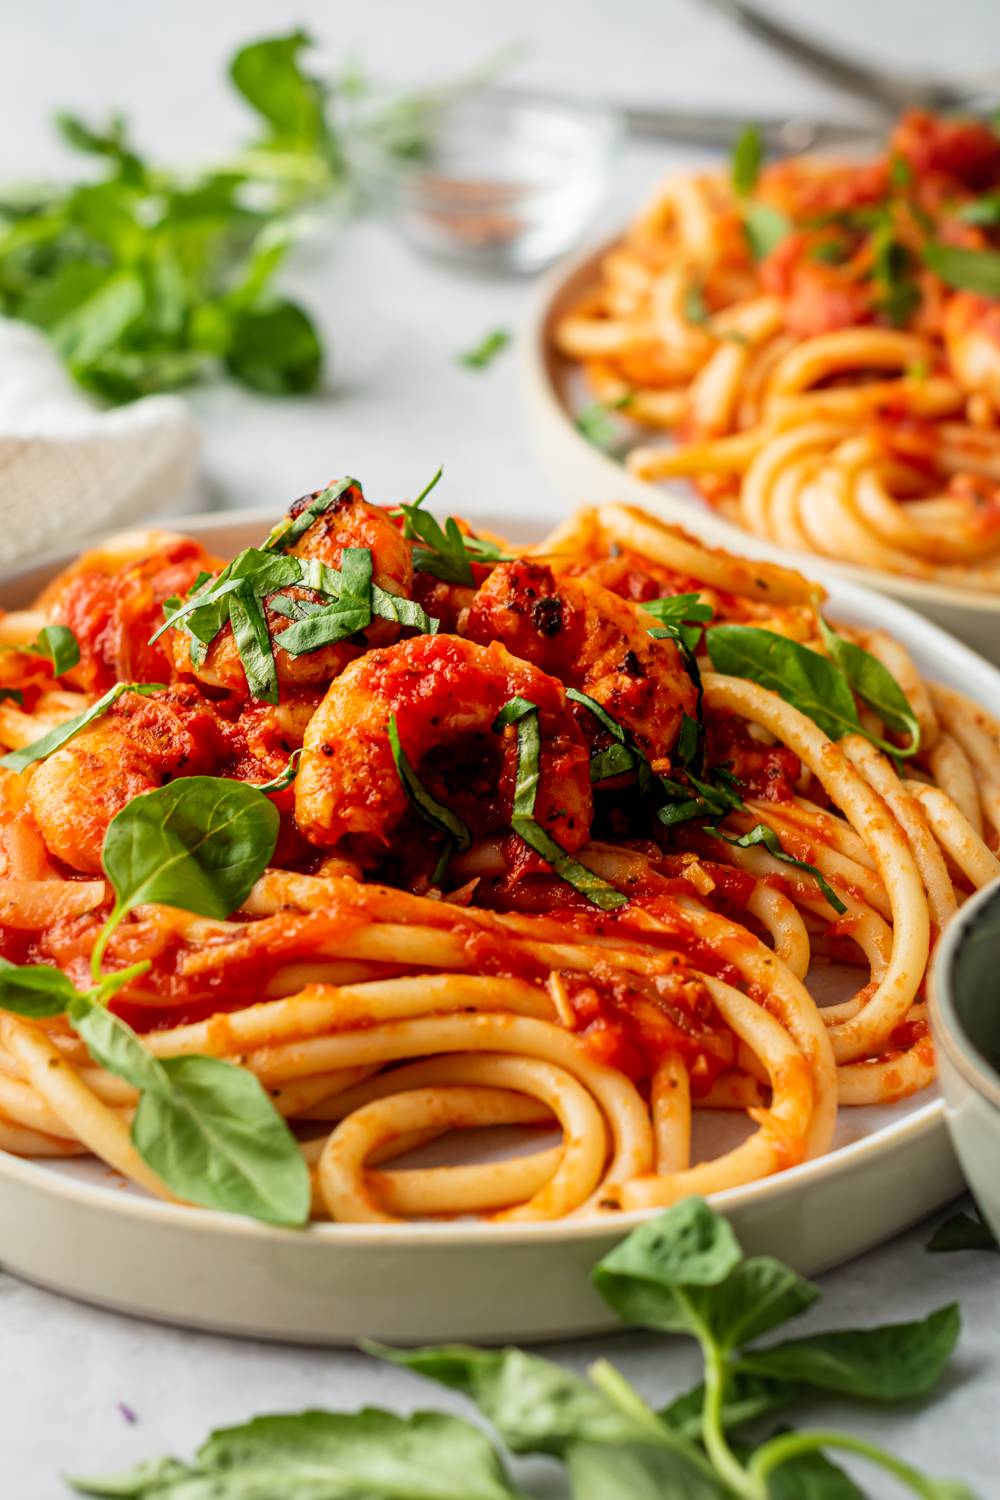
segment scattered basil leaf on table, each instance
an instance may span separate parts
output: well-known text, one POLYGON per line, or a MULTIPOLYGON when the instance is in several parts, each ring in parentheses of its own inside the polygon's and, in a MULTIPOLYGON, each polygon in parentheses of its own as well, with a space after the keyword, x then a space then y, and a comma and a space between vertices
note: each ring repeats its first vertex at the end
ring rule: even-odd
MULTIPOLYGON (((946 1363, 958 1324, 952 1308, 917 1323, 873 1330, 822 1334, 761 1350, 747 1344, 810 1306, 819 1291, 769 1257, 746 1259, 729 1226, 700 1200, 685 1200, 632 1233, 594 1269, 598 1288, 626 1320, 694 1335, 702 1346, 708 1380, 657 1415, 614 1366, 601 1359, 583 1377, 528 1351, 450 1345, 403 1351, 368 1343, 368 1351, 471 1398, 513 1454, 545 1454, 563 1463, 575 1500, 857 1500, 863 1492, 826 1454, 841 1448, 882 1468, 924 1500, 975 1500, 969 1488, 956 1482, 932 1479, 866 1440, 838 1431, 778 1431, 755 1449, 730 1445, 726 1434, 816 1390, 843 1392, 857 1400, 905 1400, 928 1391, 946 1363), (748 1368, 771 1355, 796 1371, 793 1380, 759 1376, 748 1368)), ((354 1415, 314 1412, 262 1418, 212 1434, 190 1466, 169 1458, 144 1464, 117 1478, 73 1481, 77 1491, 98 1496, 132 1496, 136 1500, 244 1500, 290 1494, 320 1498, 360 1494, 379 1500, 419 1495, 424 1500, 499 1500, 517 1494, 486 1435, 452 1417, 423 1413, 405 1420, 366 1409, 354 1415)))
POLYGON ((65 720, 25 747, 11 751, 0 758, 0 766, 12 771, 20 772, 30 765, 54 752, 99 718, 126 693, 132 692, 142 695, 147 695, 165 690, 163 684, 118 683, 82 713, 65 720))
POLYGON ((938 1225, 927 1244, 926 1250, 931 1253, 942 1253, 967 1250, 980 1250, 995 1251, 1000 1250, 1000 1245, 989 1226, 983 1220, 964 1213, 958 1213, 938 1225))
POLYGON ((490 1441, 479 1429, 457 1418, 433 1412, 417 1412, 405 1419, 373 1407, 352 1414, 315 1411, 256 1418, 246 1424, 213 1432, 190 1467, 168 1459, 160 1466, 141 1465, 129 1473, 104 1479, 73 1479, 77 1492, 95 1496, 143 1496, 199 1500, 241 1500, 294 1495, 299 1500, 362 1500, 403 1500, 516 1500, 516 1494, 490 1441))
POLYGON ((776 832, 766 824, 760 823, 741 836, 730 836, 715 828, 706 826, 701 830, 712 837, 741 848, 749 848, 760 844, 775 858, 807 873, 816 883, 827 902, 840 914, 847 912, 847 906, 829 884, 816 866, 795 857, 785 851, 776 832))
POLYGON ((509 344, 512 338, 508 329, 498 328, 484 336, 481 342, 458 356, 458 362, 466 368, 478 370, 488 367, 509 344))

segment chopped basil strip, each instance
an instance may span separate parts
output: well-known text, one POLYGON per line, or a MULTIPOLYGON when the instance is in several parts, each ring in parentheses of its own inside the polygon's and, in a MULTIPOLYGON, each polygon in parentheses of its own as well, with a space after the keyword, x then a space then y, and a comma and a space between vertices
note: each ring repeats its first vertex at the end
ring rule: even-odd
POLYGON ((282 552, 297 542, 320 516, 326 512, 349 488, 355 488, 362 494, 361 484, 355 479, 348 476, 334 482, 318 495, 311 499, 296 517, 286 517, 275 526, 263 544, 263 551, 282 552))
POLYGON ((248 586, 229 597, 229 616, 234 638, 243 666, 248 689, 254 699, 277 705, 279 701, 279 686, 268 626, 262 605, 248 586))
POLYGON ((516 722, 518 737, 517 772, 511 822, 512 830, 551 866, 556 874, 594 905, 604 910, 611 910, 628 904, 627 896, 567 853, 535 819, 534 810, 540 775, 541 738, 537 706, 522 698, 511 699, 498 716, 494 727, 501 728, 516 722))
POLYGON ((164 684, 118 683, 82 713, 64 721, 27 746, 10 752, 0 758, 0 765, 9 770, 19 772, 35 762, 44 758, 64 745, 90 724, 103 715, 120 697, 129 692, 146 695, 165 690, 164 684))
POLYGON ((24 697, 23 690, 6 688, 0 688, 0 702, 10 700, 23 707, 24 697))
POLYGON ((293 784, 297 774, 299 763, 304 753, 301 747, 292 751, 285 769, 274 778, 262 784, 256 784, 256 790, 265 794, 270 795, 284 790, 293 784))
POLYGON ((730 836, 711 826, 703 826, 702 832, 736 847, 745 848, 761 845, 775 858, 805 872, 814 879, 828 903, 840 914, 847 912, 847 906, 830 886, 821 873, 814 865, 796 858, 785 851, 776 832, 766 824, 760 823, 740 837, 730 836))
POLYGON ((621 443, 621 433, 611 414, 615 410, 624 410, 632 399, 632 393, 630 392, 611 402, 594 401, 580 410, 575 421, 576 428, 591 444, 605 452, 614 453, 621 443))
POLYGON ((743 222, 744 232, 751 255, 756 263, 764 259, 792 232, 793 225, 786 215, 770 205, 762 202, 746 204, 743 211, 743 222))
POLYGON ((460 818, 434 799, 419 780, 401 744, 395 715, 391 714, 388 721, 387 731, 394 763, 401 783, 408 798, 420 815, 435 828, 447 835, 459 852, 470 848, 472 838, 469 829, 460 818))
POLYGON ((596 700, 573 688, 567 688, 566 693, 567 698, 587 708, 604 728, 612 735, 616 743, 591 755, 590 763, 590 779, 593 784, 627 772, 637 770, 640 789, 644 789, 649 784, 652 774, 645 757, 619 724, 596 700))

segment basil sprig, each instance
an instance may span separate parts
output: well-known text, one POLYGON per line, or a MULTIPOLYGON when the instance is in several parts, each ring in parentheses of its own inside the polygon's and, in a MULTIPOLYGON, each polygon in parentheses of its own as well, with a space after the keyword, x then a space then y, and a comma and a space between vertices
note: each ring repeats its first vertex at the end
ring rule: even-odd
POLYGON ((473 588, 475 582, 471 562, 489 563, 512 560, 511 555, 503 552, 497 545, 485 539, 463 533, 454 517, 447 517, 443 528, 434 517, 422 509, 423 503, 442 477, 443 469, 439 468, 415 501, 399 505, 397 513, 403 517, 405 537, 418 543, 413 549, 413 566, 416 571, 428 573, 446 582, 473 588))
POLYGON ((20 772, 30 765, 54 752, 99 718, 123 695, 130 692, 146 695, 166 690, 163 684, 118 683, 81 714, 65 720, 27 746, 9 752, 0 758, 0 766, 12 771, 20 772))
POLYGON ((749 848, 761 845, 775 858, 807 873, 817 884, 828 903, 840 914, 846 913, 846 905, 828 883, 817 867, 793 856, 785 851, 775 830, 763 823, 759 823, 742 836, 729 836, 713 826, 704 825, 702 831, 714 838, 740 848, 749 848))
POLYGON ((263 551, 283 552, 300 540, 319 517, 324 514, 350 489, 355 488, 362 494, 362 487, 357 480, 348 475, 333 482, 324 490, 310 499, 295 517, 287 516, 277 523, 263 544, 263 551))
POLYGON ((551 866, 557 875, 594 905, 604 910, 613 910, 629 903, 626 895, 566 852, 535 819, 534 812, 540 776, 541 737, 537 705, 523 697, 515 696, 506 703, 494 723, 494 730, 499 731, 516 723, 518 740, 517 765, 511 824, 513 831, 551 866))
POLYGON ((744 677, 774 692, 812 719, 834 741, 851 732, 863 735, 884 752, 900 758, 915 755, 920 745, 919 725, 901 688, 889 671, 868 652, 839 636, 821 621, 822 636, 832 654, 829 658, 789 638, 753 626, 717 625, 706 632, 706 644, 714 669, 724 674, 744 677), (909 744, 899 747, 867 731, 861 724, 854 693, 877 712, 893 730, 911 735, 909 744))
MULTIPOLYGON (((598 1360, 584 1375, 521 1348, 487 1349, 458 1344, 399 1350, 368 1342, 366 1350, 471 1400, 512 1455, 542 1455, 561 1464, 575 1500, 861 1500, 862 1491, 826 1454, 842 1448, 886 1471, 922 1500, 975 1500, 966 1485, 933 1479, 866 1439, 836 1430, 781 1431, 755 1445, 760 1419, 795 1404, 828 1403, 831 1394, 861 1404, 912 1402, 930 1394, 947 1366, 959 1333, 959 1310, 952 1304, 910 1323, 822 1332, 768 1345, 761 1338, 811 1308, 821 1291, 774 1258, 745 1256, 726 1222, 699 1199, 687 1199, 633 1232, 597 1265, 593 1274, 599 1293, 622 1320, 699 1342, 706 1381, 655 1411, 608 1359, 598 1360)), ((369 1500, 525 1500, 553 1492, 550 1474, 516 1488, 490 1436, 453 1415, 423 1411, 405 1418, 366 1408, 354 1413, 311 1411, 261 1417, 211 1434, 190 1464, 162 1457, 115 1476, 72 1481, 81 1494, 139 1500, 250 1500, 250 1496, 365 1496, 369 1500)))
POLYGON ((298 1225, 308 1218, 310 1199, 308 1170, 293 1136, 254 1075, 219 1059, 196 1055, 157 1060, 127 1024, 105 1008, 111 995, 150 968, 148 960, 104 975, 101 965, 109 938, 123 917, 138 905, 155 902, 222 919, 240 905, 273 854, 279 823, 279 813, 257 787, 213 777, 188 777, 133 799, 109 824, 101 859, 116 896, 115 904, 91 952, 92 989, 79 992, 60 970, 46 966, 0 965, 0 1008, 33 1020, 64 1013, 98 1063, 139 1090, 140 1098, 131 1130, 134 1147, 172 1192, 186 1201, 279 1224, 298 1225))

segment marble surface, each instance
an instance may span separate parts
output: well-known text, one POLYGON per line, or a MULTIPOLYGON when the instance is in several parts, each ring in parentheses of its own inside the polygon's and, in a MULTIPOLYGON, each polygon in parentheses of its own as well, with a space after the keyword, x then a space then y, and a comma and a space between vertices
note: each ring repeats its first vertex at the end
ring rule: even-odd
MULTIPOLYGON (((506 0, 503 8, 477 0, 373 0, 352 9, 303 0, 292 9, 273 0, 206 6, 202 0, 37 0, 7 10, 0 58, 0 179, 59 170, 66 163, 44 123, 57 106, 96 112, 115 102, 136 119, 142 143, 184 159, 206 158, 238 141, 246 120, 220 80, 222 59, 237 39, 303 22, 328 44, 332 58, 355 50, 381 73, 408 83, 430 82, 513 37, 529 44, 523 80, 603 96, 718 103, 738 111, 850 110, 853 105, 772 57, 691 0, 548 0, 506 0)), ((531 296, 531 283, 460 276, 417 259, 380 224, 364 222, 325 235, 301 254, 287 281, 320 316, 332 356, 326 389, 308 401, 272 402, 220 387, 192 398, 205 437, 205 499, 212 506, 281 505, 336 473, 355 472, 376 499, 413 493, 442 461, 449 507, 472 497, 494 509, 525 509, 541 491, 521 418, 516 359, 508 352, 483 374, 462 370, 454 356, 496 326, 516 326, 531 296)), ((166 1450, 187 1456, 210 1427, 265 1411, 378 1402, 402 1408, 449 1401, 406 1375, 352 1354, 255 1345, 149 1325, 71 1303, 0 1275, 0 1493, 14 1500, 47 1500, 65 1493, 59 1474, 106 1471, 166 1450), (129 1424, 118 1403, 137 1413, 129 1424)), ((1000 1394, 1000 1260, 984 1254, 927 1257, 927 1224, 823 1279, 824 1299, 813 1326, 866 1324, 921 1315, 935 1304, 960 1299, 966 1323, 962 1344, 939 1401, 910 1410, 833 1409, 814 1413, 875 1437, 933 1472, 961 1475, 987 1497, 998 1494, 996 1412, 1000 1394)), ((1000 8, 989 0, 958 0, 946 9, 933 0, 846 0, 821 12, 806 0, 783 0, 772 8, 812 21, 829 37, 899 65, 967 75, 1000 55, 1000 8)), ((685 1346, 630 1335, 559 1348, 559 1356, 578 1369, 599 1354, 615 1359, 645 1393, 660 1401, 694 1378, 695 1358, 685 1346)), ((670 167, 694 154, 633 145, 624 153, 603 219, 610 226, 670 167)), ((875 1480, 871 1495, 899 1493, 875 1480)))

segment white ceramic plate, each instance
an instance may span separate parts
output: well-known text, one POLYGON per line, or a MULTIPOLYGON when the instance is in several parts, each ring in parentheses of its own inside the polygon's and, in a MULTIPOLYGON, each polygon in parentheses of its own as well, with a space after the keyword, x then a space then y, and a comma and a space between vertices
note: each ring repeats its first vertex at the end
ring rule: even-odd
MULTIPOLYGON (((584 1334, 613 1325, 589 1283, 588 1269, 643 1213, 608 1220, 501 1226, 474 1222, 397 1226, 320 1224, 301 1231, 282 1231, 231 1216, 163 1204, 134 1193, 99 1163, 31 1163, 0 1153, 0 1260, 7 1270, 50 1288, 130 1313, 221 1331, 320 1344, 352 1343, 364 1335, 411 1342, 454 1339, 528 1341, 584 1334)), ((804 1274, 814 1274, 864 1251, 950 1200, 963 1186, 935 1091, 893 1107, 841 1111, 834 1149, 823 1158, 716 1197, 749 1252, 778 1255, 804 1274)), ((830 590, 832 616, 863 626, 882 625, 905 642, 922 672, 995 706, 1000 699, 1000 672, 910 611, 817 569, 830 590)), ((273 519, 269 514, 245 512, 209 517, 185 517, 178 525, 224 555, 260 540, 273 519)), ((53 558, 7 580, 0 602, 11 608, 27 602, 59 562, 53 558)), ((470 513, 470 519, 520 539, 535 539, 552 518, 470 513)))
MULTIPOLYGON (((598 263, 616 241, 612 240, 554 268, 539 284, 532 313, 520 338, 528 420, 539 462, 549 481, 572 505, 615 498, 641 503, 666 520, 696 531, 704 541, 747 555, 768 557, 809 573, 813 571, 813 556, 801 551, 778 548, 740 528, 706 505, 683 480, 657 484, 637 479, 624 466, 583 437, 572 418, 584 402, 576 368, 556 352, 552 334, 555 322, 596 279, 598 263)), ((853 580, 904 601, 996 663, 1000 665, 1000 597, 821 559, 816 561, 825 574, 853 580)))

